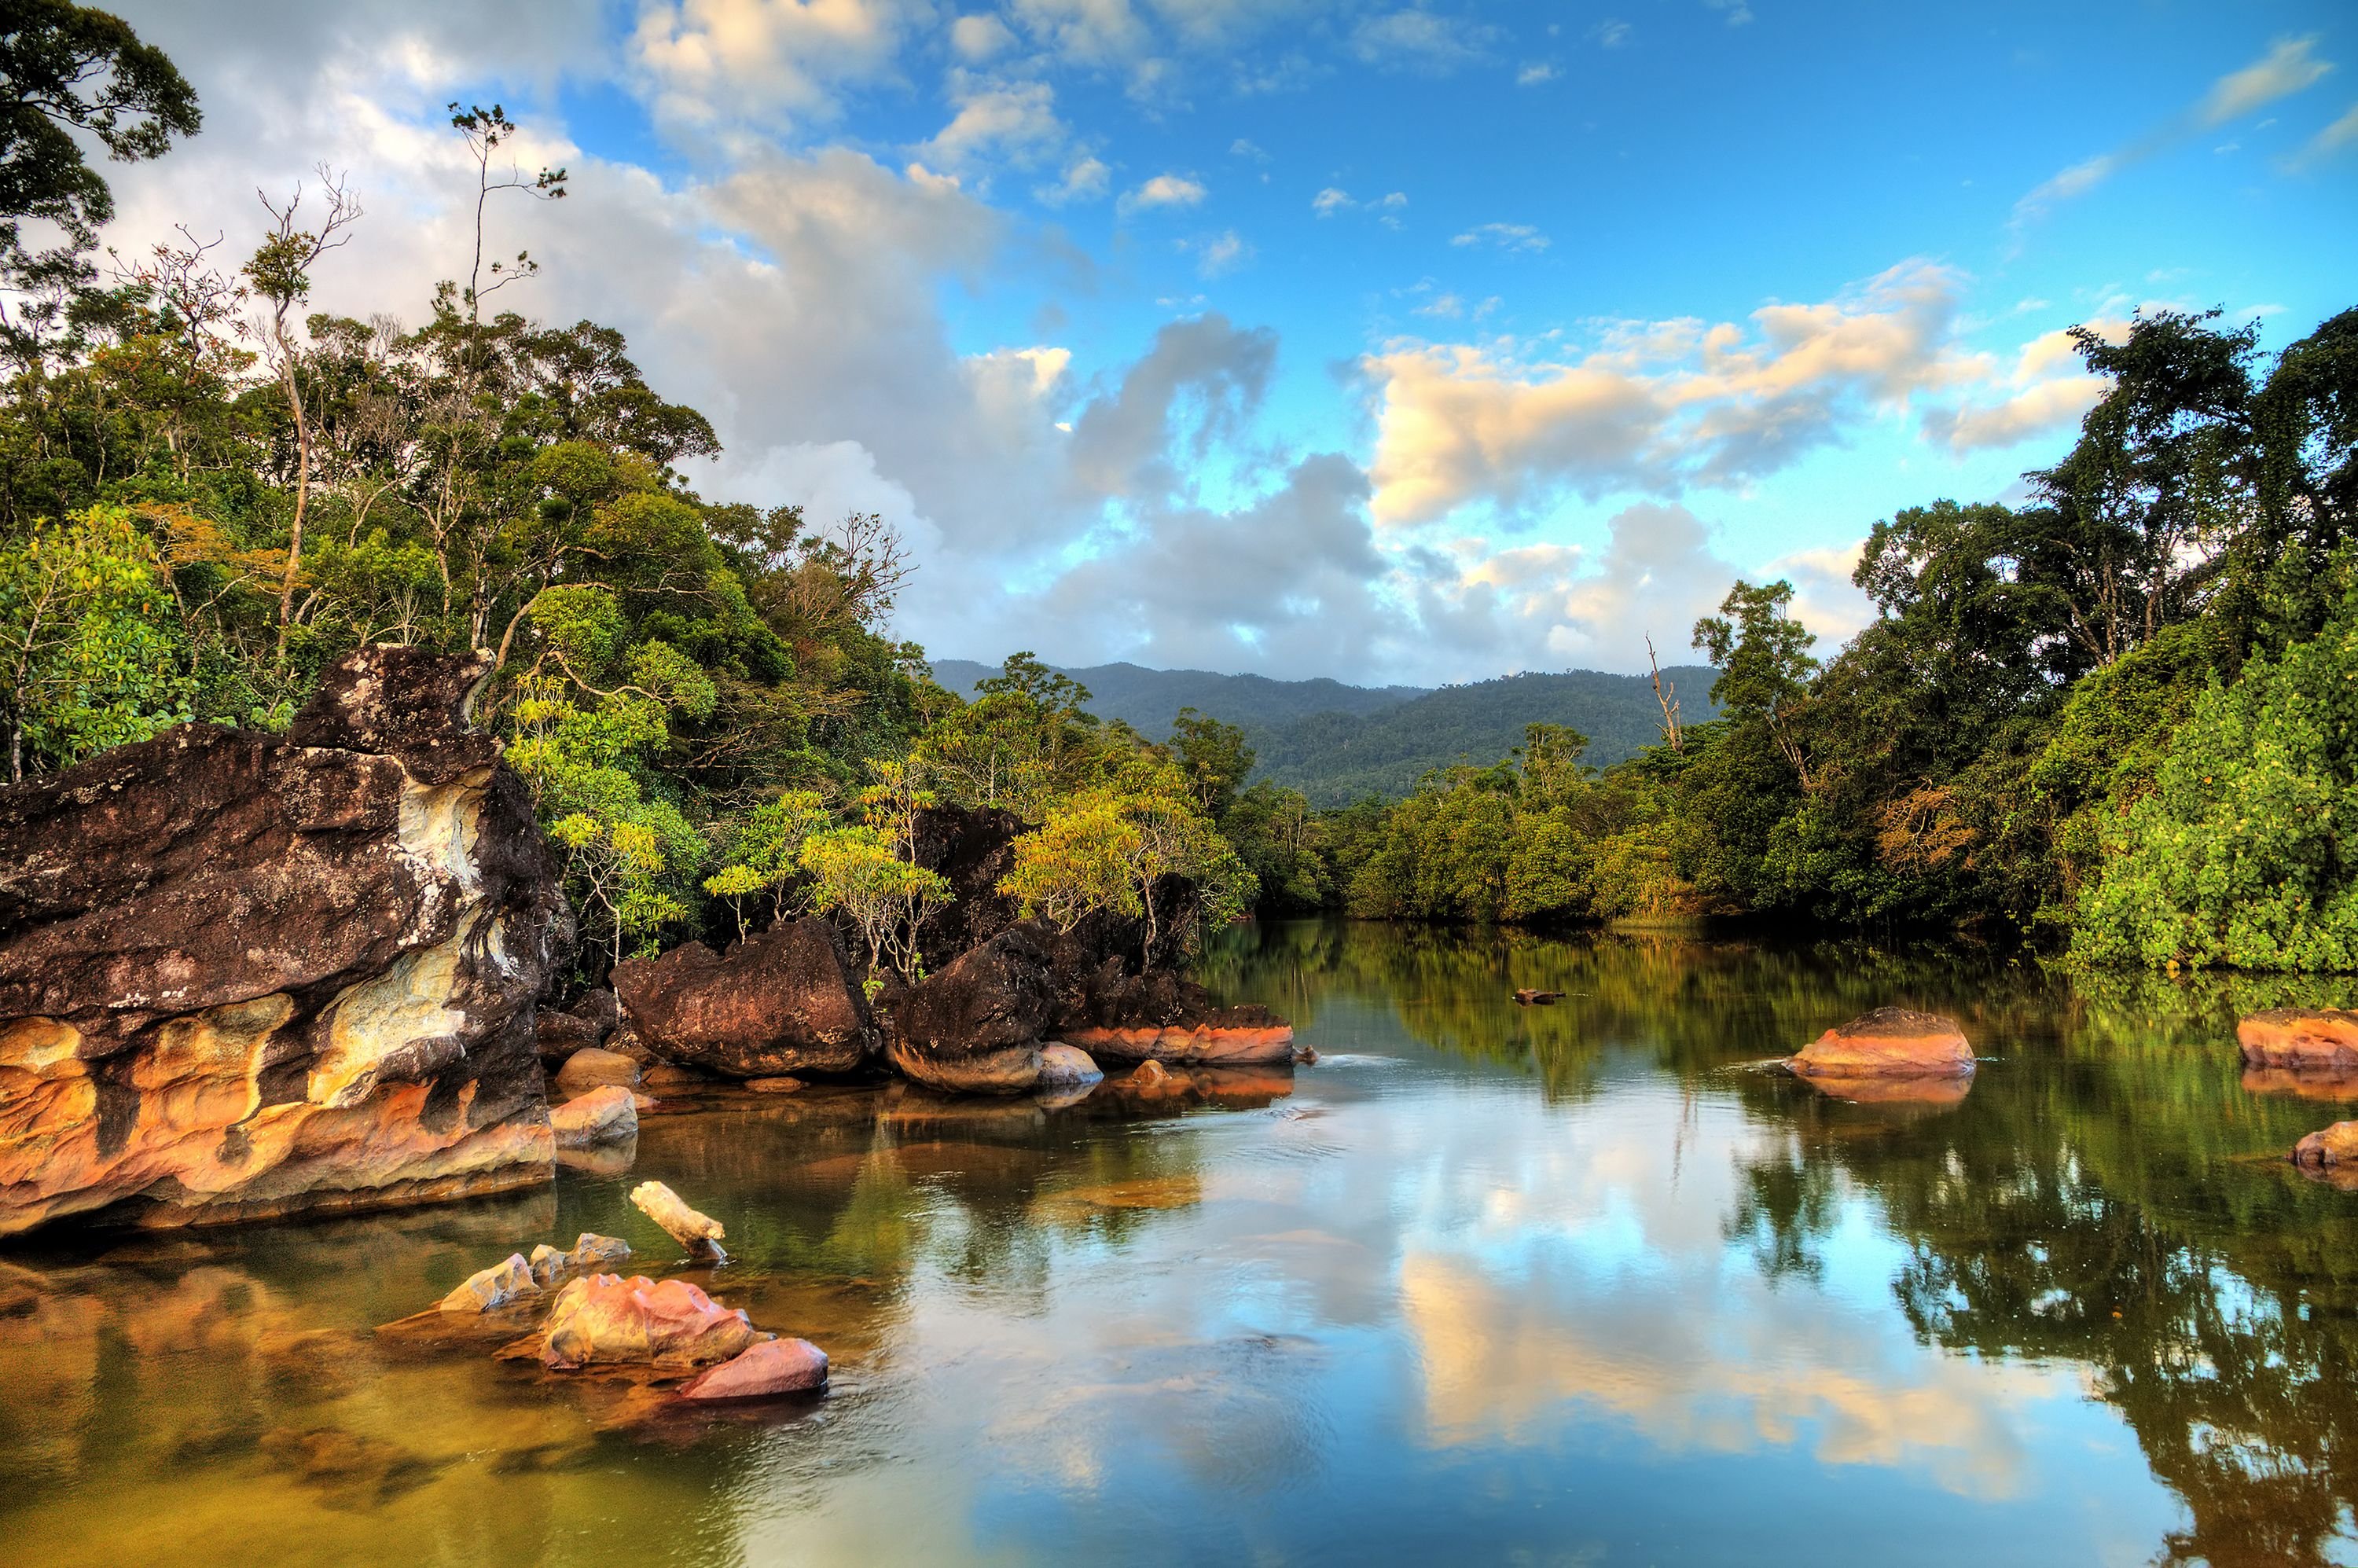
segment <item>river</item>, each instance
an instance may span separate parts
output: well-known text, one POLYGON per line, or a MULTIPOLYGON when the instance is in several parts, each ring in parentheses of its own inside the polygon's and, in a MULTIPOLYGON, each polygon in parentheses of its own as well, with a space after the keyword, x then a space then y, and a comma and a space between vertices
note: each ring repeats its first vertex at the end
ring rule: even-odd
POLYGON ((2066 979, 1990 954, 1616 935, 1564 940, 1305 921, 1230 932, 1206 968, 1217 991, 1287 1011, 1322 1060, 1294 1072, 1200 1078, 1162 1100, 1105 1088, 1072 1106, 944 1100, 872 1088, 727 1098, 645 1119, 628 1172, 563 1171, 553 1191, 393 1215, 180 1233, 40 1238, 0 1250, 0 1540, 21 1563, 689 1564, 987 1563, 2296 1563, 2358 1562, 2358 1195, 2302 1177, 2283 1152, 2358 1101, 2244 1076, 2233 1041, 2237 1010, 2290 1000, 2348 1005, 2346 983, 2066 979), (824 1400, 687 1418, 605 1382, 373 1328, 426 1306, 475 1269, 587 1228, 627 1238, 650 1272, 679 1272, 835 1358, 824 1400), (1960 1019, 1984 1060, 1962 1102, 1856 1104, 1759 1065, 1873 1005, 1931 1007, 1960 1019), (624 1199, 652 1175, 728 1224, 732 1262, 694 1270, 624 1199), (1518 1007, 1517 985, 1568 991, 1556 1006, 1518 1007))

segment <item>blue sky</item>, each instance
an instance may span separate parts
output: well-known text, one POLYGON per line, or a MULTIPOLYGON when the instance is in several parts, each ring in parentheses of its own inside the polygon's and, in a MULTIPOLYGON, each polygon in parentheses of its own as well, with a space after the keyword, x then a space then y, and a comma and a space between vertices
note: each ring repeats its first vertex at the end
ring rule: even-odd
POLYGON ((375 222, 323 294, 423 301, 465 221, 443 102, 499 97, 526 123, 525 157, 566 163, 576 195, 561 207, 497 210, 494 240, 531 245, 549 266, 519 307, 621 325, 657 386, 713 414, 730 452, 693 480, 710 494, 882 513, 906 530, 921 564, 899 627, 939 654, 993 659, 1020 645, 1068 664, 1111 658, 1367 681, 1474 679, 1514 669, 1643 665, 1645 635, 1674 652, 1735 576, 1787 575, 1829 647, 1862 620, 1847 563, 1876 519, 1935 497, 2002 498, 2061 449, 2095 388, 2055 335, 2078 321, 2115 331, 2139 308, 2223 307, 2277 348, 2358 300, 2358 33, 2346 6, 2312 4, 1909 6, 1694 0, 1509 6, 1226 0, 535 0, 483 13, 446 0, 324 8, 261 1, 124 7, 197 81, 211 128, 125 191, 124 228, 190 219, 242 227, 254 184, 283 186, 320 157, 352 172, 375 222))

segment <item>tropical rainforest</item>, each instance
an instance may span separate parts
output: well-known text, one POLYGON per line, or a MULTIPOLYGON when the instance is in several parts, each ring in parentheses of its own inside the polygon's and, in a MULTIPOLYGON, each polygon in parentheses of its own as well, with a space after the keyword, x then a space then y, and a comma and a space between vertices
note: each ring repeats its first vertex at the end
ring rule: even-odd
MULTIPOLYGON (((328 662, 364 643, 487 653, 494 670, 484 704, 566 864, 590 967, 697 935, 725 938, 794 907, 832 914, 863 943, 871 972, 915 970, 914 931, 948 889, 914 862, 914 814, 936 802, 1011 811, 1027 828, 1007 891, 1062 925, 1106 906, 1154 918, 1160 880, 1182 878, 1209 917, 1325 909, 1406 921, 1546 923, 1745 917, 1879 930, 1964 930, 2096 966, 2358 970, 2358 308, 2274 354, 2219 313, 2147 312, 2122 335, 2078 331, 2079 353, 2110 388, 2018 505, 1933 500, 1873 524, 1855 575, 1877 618, 1829 657, 1792 615, 1790 584, 1736 582, 1690 638, 1715 672, 1693 722, 1664 685, 1651 741, 1594 766, 1589 735, 1538 719, 1503 757, 1429 771, 1402 792, 1327 807, 1265 775, 1241 728, 1187 708, 1163 739, 1091 715, 1087 687, 1024 654, 962 696, 891 631, 895 593, 915 567, 890 520, 702 499, 682 465, 719 450, 713 426, 647 384, 615 330, 531 319, 532 257, 486 258, 480 228, 436 294, 362 319, 312 309, 313 283, 369 232, 356 197, 328 170, 265 199, 238 241, 183 231, 126 255, 103 243, 113 200, 91 157, 154 159, 202 127, 198 98, 168 59, 103 12, 35 4, 0 50, 0 741, 13 781, 189 722, 283 727, 328 662)), ((473 154, 472 205, 563 201, 567 172, 511 168, 504 110, 451 104, 450 130, 473 154)))

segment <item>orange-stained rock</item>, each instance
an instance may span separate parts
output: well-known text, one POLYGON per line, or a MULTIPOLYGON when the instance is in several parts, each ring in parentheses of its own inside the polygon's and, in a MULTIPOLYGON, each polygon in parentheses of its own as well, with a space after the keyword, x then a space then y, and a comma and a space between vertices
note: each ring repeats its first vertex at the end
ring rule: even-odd
POLYGON ((638 1098, 626 1087, 608 1086, 581 1094, 551 1109, 551 1126, 559 1149, 576 1149, 617 1142, 635 1137, 638 1130, 638 1098))
POLYGON ((765 1094, 789 1094, 800 1091, 806 1087, 803 1080, 788 1076, 782 1076, 750 1079, 742 1086, 752 1092, 765 1094))
POLYGON ((2237 1036, 2243 1059, 2249 1065, 2306 1072, 2358 1074, 2358 1012, 2331 1009, 2309 1010, 2283 1009, 2262 1011, 2240 1020, 2237 1036))
POLYGON ((2296 1145, 2290 1156, 2294 1163, 2310 1168, 2326 1168, 2358 1165, 2358 1120, 2342 1120, 2303 1137, 2296 1145))
POLYGON ((699 942, 687 942, 654 959, 626 959, 613 969, 614 987, 630 1028, 658 1057, 739 1078, 853 1071, 876 1052, 882 1038, 836 927, 825 917, 808 916, 778 923, 718 954, 699 942))
POLYGON ((104 1208, 108 1221, 172 1225, 466 1196, 548 1182, 554 1149, 534 1043, 534 1005, 557 924, 558 883, 520 783, 500 764, 496 739, 471 730, 463 709, 489 661, 368 647, 333 665, 286 736, 192 724, 0 793, 0 1234, 104 1208))
POLYGON ((1064 1040, 1096 1057, 1138 1062, 1216 1065, 1268 1065, 1292 1061, 1293 1031, 1289 1023, 1231 1025, 1217 1023, 1074 1028, 1064 1031, 1064 1040))
POLYGON ((1803 1081, 1827 1097, 1861 1104, 1917 1104, 1945 1107, 1963 1102, 1974 1085, 1972 1073, 1941 1076, 1912 1076, 1885 1073, 1845 1076, 1825 1074, 1802 1075, 1803 1081))
POLYGON ((1159 1061, 1150 1058, 1140 1063, 1122 1082, 1125 1087, 1137 1092, 1184 1091, 1184 1083, 1159 1061))
POLYGON ((567 1098, 577 1098, 597 1088, 611 1087, 632 1089, 640 1082, 640 1064, 627 1056, 604 1048, 595 1047, 581 1050, 569 1056, 554 1078, 554 1087, 567 1098))
POLYGON ((632 1255, 631 1246, 622 1239, 584 1231, 579 1234, 574 1248, 562 1252, 546 1244, 536 1245, 528 1262, 532 1278, 545 1290, 575 1274, 595 1270, 598 1265, 616 1262, 632 1255))
POLYGON ((1786 1063, 1798 1076, 1845 1079, 1881 1076, 1913 1077, 1971 1076, 1975 1067, 1973 1052, 1960 1028, 1952 1021, 1939 1015, 1896 1008, 1880 1008, 1829 1031, 1786 1063))
POLYGON ((757 1344, 730 1360, 699 1374, 678 1390, 681 1399, 701 1401, 758 1399, 813 1391, 824 1388, 828 1378, 828 1357, 819 1347, 802 1338, 782 1337, 757 1344))
POLYGON ((921 1045, 897 1040, 889 1048, 892 1064, 915 1083, 948 1093, 1010 1095, 1026 1092, 1038 1085, 1042 1050, 1033 1044, 937 1054, 921 1045))
POLYGON ((601 1274, 573 1280, 558 1292, 541 1336, 541 1360, 554 1369, 572 1369, 597 1364, 641 1364, 697 1366, 727 1361, 770 1336, 752 1328, 744 1312, 724 1308, 689 1281, 601 1274))

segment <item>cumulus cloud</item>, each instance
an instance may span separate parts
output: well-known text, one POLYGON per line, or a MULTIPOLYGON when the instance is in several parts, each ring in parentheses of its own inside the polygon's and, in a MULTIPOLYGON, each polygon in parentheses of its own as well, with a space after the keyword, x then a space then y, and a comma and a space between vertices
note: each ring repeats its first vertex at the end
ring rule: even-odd
POLYGON ((987 62, 1017 47, 1015 36, 997 16, 989 14, 961 16, 953 22, 950 36, 953 49, 961 59, 975 64, 987 62))
POLYGON ((1689 484, 1731 485, 1771 472, 1834 438, 1852 406, 1901 406, 1911 395, 1982 378, 1989 367, 1952 346, 1959 278, 1933 263, 1908 262, 1821 304, 1768 305, 1751 314, 1750 327, 1688 321, 1617 323, 1588 353, 1523 361, 1498 344, 1400 342, 1360 362, 1378 399, 1374 513, 1382 523, 1427 523, 1476 500, 1515 508, 1566 492, 1594 497, 1626 489, 1671 494, 1689 484))
POLYGON ((892 74, 903 40, 930 10, 921 0, 645 0, 629 46, 632 59, 664 116, 683 124, 709 125, 728 115, 762 124, 796 117, 828 120, 838 113, 839 90, 892 74))
POLYGON ((1363 63, 1436 73, 1487 60, 1500 32, 1496 27, 1414 7, 1362 17, 1350 31, 1350 49, 1363 63))
POLYGON ((953 168, 972 165, 987 159, 1001 159, 1019 168, 1033 168, 1060 149, 1067 140, 1068 131, 1055 112, 1053 89, 1044 81, 997 82, 975 80, 961 72, 955 74, 950 93, 957 108, 955 117, 920 150, 936 161, 953 168))
POLYGON ((1249 262, 1255 254, 1252 246, 1232 229, 1194 242, 1191 247, 1196 254, 1199 274, 1207 279, 1223 276, 1249 262))
POLYGON ((1056 184, 1034 189, 1035 198, 1047 205, 1059 207, 1102 198, 1109 188, 1110 171, 1103 162, 1094 157, 1085 156, 1073 162, 1056 184))
POLYGON ((1206 187, 1193 178, 1166 173, 1153 177, 1122 196, 1118 203, 1118 210, 1125 215, 1158 208, 1183 208, 1199 205, 1207 196, 1206 187))
MULTIPOLYGON (((2005 395, 1996 400, 1929 410, 1922 424, 1926 435, 1957 453, 2011 446, 2030 438, 2064 428, 2077 422, 2106 393, 2110 381, 2083 371, 2075 341, 2067 330, 2055 330, 2034 339, 2020 351, 2005 395)), ((2127 322, 2111 320, 2090 323, 2100 336, 2115 342, 2125 340, 2127 322)))

